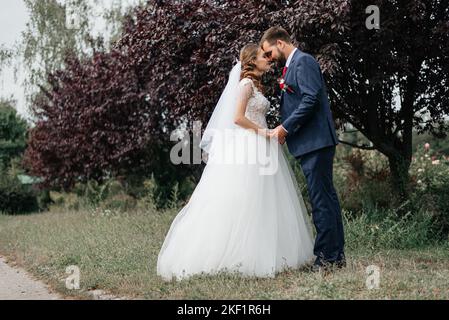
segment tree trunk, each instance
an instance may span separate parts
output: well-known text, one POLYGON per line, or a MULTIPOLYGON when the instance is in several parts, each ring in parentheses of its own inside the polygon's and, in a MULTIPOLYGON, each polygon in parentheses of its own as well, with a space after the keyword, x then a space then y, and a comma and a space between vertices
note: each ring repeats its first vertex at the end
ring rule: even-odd
POLYGON ((408 159, 403 155, 398 152, 392 155, 388 156, 391 175, 391 181, 393 188, 396 192, 396 194, 401 202, 407 200, 409 195, 409 178, 410 180, 409 171, 411 160, 412 159, 408 159))

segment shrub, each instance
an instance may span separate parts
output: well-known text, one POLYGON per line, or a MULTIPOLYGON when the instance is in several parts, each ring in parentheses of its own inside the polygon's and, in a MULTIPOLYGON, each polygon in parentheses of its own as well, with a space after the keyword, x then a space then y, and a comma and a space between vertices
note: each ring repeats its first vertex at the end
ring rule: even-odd
POLYGON ((30 186, 22 185, 20 181, 17 178, 14 170, 5 168, 1 163, 0 166, 0 212, 8 214, 13 214, 28 213, 39 210, 39 206, 35 191, 30 186))
POLYGON ((100 208, 105 209, 112 210, 116 210, 124 212, 126 211, 135 209, 137 205, 137 200, 131 196, 124 194, 117 194, 108 198, 100 204, 100 208))
POLYGON ((95 180, 90 180, 86 183, 82 183, 78 182, 75 186, 73 191, 78 197, 82 201, 82 206, 95 207, 109 198, 111 198, 117 195, 124 194, 124 189, 120 181, 110 178, 101 183, 95 180))
POLYGON ((49 194, 51 201, 52 199, 53 205, 49 207, 52 207, 58 209, 62 208, 66 210, 75 210, 75 211, 79 210, 83 207, 84 203, 81 197, 74 193, 59 192, 55 191, 50 191, 49 194))
POLYGON ((375 208, 365 209, 356 217, 344 210, 343 212, 345 223, 346 246, 351 249, 355 250, 360 248, 376 250, 380 248, 393 249, 403 249, 420 247, 435 243, 436 241, 433 231, 433 223, 431 215, 424 211, 410 212, 402 216, 398 216, 395 210, 391 209, 387 210, 375 208))
POLYGON ((394 193, 390 182, 388 164, 388 160, 377 151, 372 151, 353 149, 349 149, 343 146, 338 146, 334 168, 334 182, 338 193, 342 208, 352 213, 357 213, 367 207, 375 207, 387 209, 392 208, 395 204, 394 193))
POLYGON ((434 231, 440 238, 447 239, 449 232, 449 162, 447 158, 441 155, 437 156, 432 156, 432 149, 421 146, 417 151, 411 165, 411 175, 414 191, 411 197, 411 206, 417 210, 427 210, 431 215, 433 223, 434 231))

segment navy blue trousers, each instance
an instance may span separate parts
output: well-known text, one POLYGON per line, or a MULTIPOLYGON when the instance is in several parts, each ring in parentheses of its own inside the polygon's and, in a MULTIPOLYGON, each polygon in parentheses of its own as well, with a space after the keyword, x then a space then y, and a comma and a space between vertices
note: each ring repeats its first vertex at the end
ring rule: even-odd
POLYGON ((330 263, 339 262, 345 259, 344 254, 344 234, 340 204, 333 183, 333 161, 335 154, 336 146, 331 146, 314 151, 298 157, 300 161, 302 169, 307 181, 308 193, 312 208, 312 217, 317 233, 314 248, 314 253, 317 258, 315 264, 330 263))

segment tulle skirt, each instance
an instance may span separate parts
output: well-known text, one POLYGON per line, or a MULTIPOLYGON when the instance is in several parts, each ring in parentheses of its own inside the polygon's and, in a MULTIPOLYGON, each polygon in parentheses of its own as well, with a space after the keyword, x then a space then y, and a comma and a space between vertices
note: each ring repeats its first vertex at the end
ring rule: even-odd
POLYGON ((276 140, 270 140, 248 130, 238 129, 222 143, 216 144, 219 148, 210 152, 210 156, 201 178, 188 202, 173 220, 158 256, 157 267, 157 274, 165 280, 180 280, 196 274, 215 274, 219 272, 237 273, 242 276, 271 277, 288 268, 297 268, 313 260, 313 243, 311 225, 306 209, 291 168, 287 161, 282 148, 276 140))

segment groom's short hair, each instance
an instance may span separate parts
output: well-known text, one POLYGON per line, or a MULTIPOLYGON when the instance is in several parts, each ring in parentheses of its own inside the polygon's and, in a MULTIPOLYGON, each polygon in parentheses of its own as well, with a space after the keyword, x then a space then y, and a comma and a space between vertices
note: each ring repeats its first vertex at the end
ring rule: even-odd
POLYGON ((276 40, 281 40, 287 43, 292 43, 291 38, 288 32, 283 28, 279 26, 274 26, 265 31, 265 32, 260 42, 260 46, 262 47, 264 42, 266 41, 267 42, 271 45, 275 44, 276 40))

